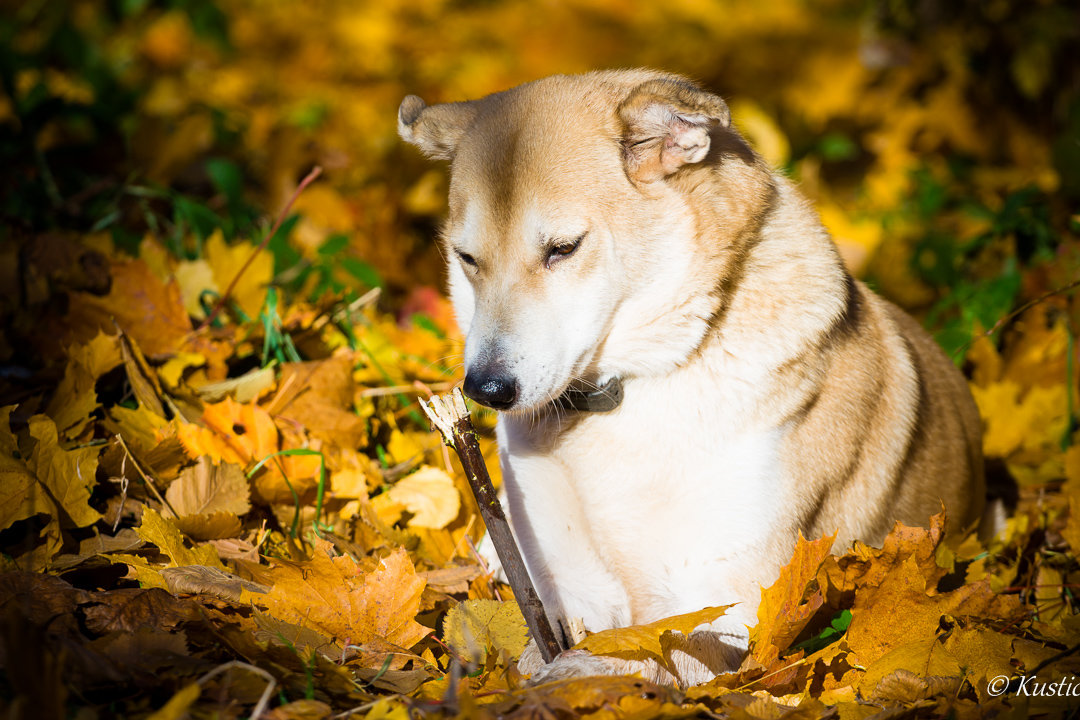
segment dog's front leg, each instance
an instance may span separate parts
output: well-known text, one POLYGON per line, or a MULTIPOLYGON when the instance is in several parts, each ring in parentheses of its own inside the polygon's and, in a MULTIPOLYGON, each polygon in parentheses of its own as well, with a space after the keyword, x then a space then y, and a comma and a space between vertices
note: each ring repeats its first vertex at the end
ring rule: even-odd
POLYGON ((586 629, 594 632, 630 624, 632 620, 629 595, 624 585, 600 555, 593 541, 589 524, 577 495, 562 465, 542 456, 504 456, 502 465, 510 520, 532 580, 552 620, 580 618, 586 629))

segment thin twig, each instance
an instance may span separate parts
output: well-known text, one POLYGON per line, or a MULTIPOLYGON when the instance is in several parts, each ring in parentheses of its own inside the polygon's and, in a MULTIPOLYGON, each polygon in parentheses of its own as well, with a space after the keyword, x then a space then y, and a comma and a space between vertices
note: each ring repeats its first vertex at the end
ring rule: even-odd
POLYGON ((421 399, 421 407, 435 428, 441 433, 444 442, 456 451, 461 461, 481 514, 528 627, 545 661, 550 662, 565 649, 562 639, 554 631, 522 559, 508 522, 491 481, 472 423, 459 388, 455 388, 450 394, 435 396, 426 402, 421 399))
MULTIPOLYGON (((394 395, 417 389, 416 384, 402 385, 378 387, 367 388, 359 392, 360 397, 377 397, 389 395, 394 395)), ((434 392, 443 392, 452 389, 455 383, 451 381, 447 381, 425 386, 425 390, 429 388, 434 392)))
POLYGON ((806 656, 781 668, 754 679, 739 687, 735 688, 734 692, 741 692, 761 681, 804 664, 809 660, 809 656, 806 656))
POLYGON ((1002 317, 989 329, 975 336, 961 347, 955 354, 961 358, 979 338, 990 338, 1011 321, 1028 310, 1044 302, 1052 297, 1065 294, 1080 287, 1080 278, 1061 287, 1046 292, 1036 298, 1025 303, 1002 317))
POLYGON ((483 571, 484 575, 488 577, 489 584, 496 600, 502 601, 503 599, 498 588, 498 583, 495 579, 495 572, 490 569, 484 559, 479 553, 477 548, 472 540, 468 535, 466 530, 464 538, 467 543, 470 550, 483 571))
POLYGON ((258 720, 266 710, 276 688, 277 680, 267 671, 251 664, 239 661, 230 661, 218 666, 200 677, 197 681, 200 686, 217 675, 234 668, 239 668, 247 670, 258 675, 267 681, 267 685, 250 716, 251 720, 258 720))
POLYGON ((264 250, 284 221, 289 211, 299 196, 322 172, 321 166, 315 166, 299 184, 278 215, 271 229, 259 244, 251 253, 220 297, 210 313, 197 328, 196 332, 203 330, 214 322, 227 302, 240 279, 261 251, 264 250))
POLYGON ((175 518, 180 516, 169 502, 160 492, 151 478, 142 469, 120 434, 116 434, 116 437, 126 454, 131 460, 133 465, 145 483, 150 489, 154 495, 163 506, 168 508, 175 518))
POLYGON ((1080 287, 1080 278, 1059 288, 1049 291, 1030 301, 1022 305, 997 321, 994 326, 985 332, 982 336, 989 337, 996 333, 1001 327, 1030 308, 1039 304, 1056 295, 1064 294, 1075 288, 1080 287))

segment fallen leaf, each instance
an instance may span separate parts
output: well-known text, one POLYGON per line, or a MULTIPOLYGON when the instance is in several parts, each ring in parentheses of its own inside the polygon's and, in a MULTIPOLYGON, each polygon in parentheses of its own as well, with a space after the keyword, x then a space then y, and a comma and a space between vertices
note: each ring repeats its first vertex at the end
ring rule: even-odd
POLYGON ((79 436, 90 421, 90 415, 99 405, 95 385, 99 378, 121 362, 117 336, 100 332, 87 343, 74 345, 67 350, 68 360, 64 375, 45 411, 54 421, 60 433, 67 437, 79 436))
POLYGON ((170 667, 178 664, 178 660, 189 655, 186 634, 179 630, 167 631, 144 625, 130 632, 118 632, 110 633, 90 643, 91 647, 100 652, 118 665, 132 669, 139 673, 150 673, 162 667, 170 667))
POLYGON ((758 625, 749 632, 752 646, 750 655, 755 661, 766 667, 771 665, 799 634, 824 602, 820 587, 815 587, 808 592, 810 584, 814 581, 835 540, 835 535, 808 542, 800 533, 790 563, 781 569, 779 576, 772 586, 762 591, 761 602, 758 609, 758 625))
MULTIPOLYGON (((190 423, 178 423, 174 425, 178 437, 192 458, 208 455, 216 462, 226 461, 246 468, 271 456, 279 450, 279 431, 269 413, 254 403, 242 404, 227 397, 222 402, 205 406, 202 418, 207 427, 203 427, 190 423)), ((254 479, 254 488, 259 499, 266 503, 292 503, 295 492, 300 495, 315 487, 321 460, 316 456, 280 456, 267 463, 254 479)))
POLYGON ((724 615, 730 605, 709 607, 690 613, 665 618, 652 623, 605 630, 588 636, 573 647, 577 649, 584 649, 596 654, 629 659, 641 659, 649 656, 663 663, 663 648, 662 639, 665 634, 673 631, 687 635, 700 625, 709 624, 724 615))
POLYGON ((202 354, 187 352, 178 352, 157 368, 158 377, 169 389, 176 389, 180 385, 181 379, 186 370, 195 367, 203 367, 206 363, 206 359, 202 354))
POLYGON ((460 565, 419 573, 419 576, 425 580, 429 588, 449 594, 467 593, 470 581, 482 575, 482 570, 479 565, 460 565))
POLYGON ((900 563, 907 558, 912 558, 925 579, 924 587, 931 588, 948 572, 937 563, 938 548, 945 536, 945 517, 942 512, 931 517, 929 528, 907 526, 897 522, 879 549, 857 542, 845 556, 824 558, 818 582, 825 589, 827 602, 834 607, 840 607, 844 604, 840 596, 851 592, 858 587, 877 586, 900 563))
POLYGON ((109 433, 121 435, 129 446, 137 452, 148 453, 162 442, 162 430, 168 426, 168 422, 161 416, 152 412, 142 405, 136 408, 128 408, 121 406, 115 406, 108 409, 104 424, 109 433))
POLYGON ((146 720, 180 720, 188 716, 188 710, 199 698, 201 694, 201 687, 196 681, 184 686, 184 687, 172 696, 168 702, 160 709, 149 716, 146 720))
POLYGON ((150 627, 161 630, 170 630, 183 623, 199 621, 202 617, 197 605, 191 601, 178 598, 160 588, 139 589, 119 588, 111 591, 94 594, 92 601, 82 609, 88 629, 99 634, 119 631, 134 632, 143 627, 150 627))
POLYGON ((189 316, 201 320, 206 316, 203 306, 203 293, 209 291, 208 296, 211 300, 220 296, 221 288, 216 284, 212 266, 205 258, 191 260, 181 260, 176 266, 173 275, 179 287, 185 310, 189 316))
POLYGON ((272 570, 274 585, 270 593, 259 601, 271 615, 285 621, 304 625, 335 639, 355 644, 381 639, 404 648, 410 648, 432 631, 415 622, 425 582, 417 576, 407 553, 402 548, 390 553, 370 572, 361 572, 354 561, 347 556, 329 557, 330 544, 317 540, 311 560, 298 564, 282 564, 272 570))
POLYGON ((524 618, 516 602, 501 602, 493 600, 469 599, 450 608, 443 621, 443 639, 465 657, 471 658, 473 662, 483 662, 487 649, 493 649, 498 656, 505 652, 512 660, 518 658, 529 642, 529 632, 524 618))
POLYGON ((159 572, 167 582, 170 591, 175 594, 201 594, 216 597, 232 602, 240 603, 252 594, 266 594, 271 588, 242 578, 232 573, 217 568, 200 565, 191 565, 164 569, 159 572))
POLYGON ((170 558, 170 567, 176 567, 192 565, 203 565, 224 570, 212 545, 202 545, 192 549, 188 549, 178 528, 151 508, 146 508, 143 513, 141 525, 136 531, 141 538, 157 546, 161 552, 170 558))
POLYGON ((261 368, 255 368, 240 376, 214 383, 209 383, 198 386, 195 390, 200 399, 209 403, 218 403, 227 397, 231 397, 237 402, 243 404, 249 403, 259 398, 264 391, 273 386, 275 379, 275 368, 271 365, 261 368))
POLYGON ((0 410, 0 530, 6 529, 17 522, 32 517, 37 513, 50 514, 53 509, 51 500, 39 491, 37 479, 22 459, 18 447, 17 440, 10 430, 10 416, 14 407, 5 407, 0 410))
POLYGON ((121 332, 120 337, 120 344, 124 365, 132 391, 140 406, 145 408, 155 415, 164 417, 165 413, 162 401, 163 393, 156 373, 151 369, 136 342, 129 336, 121 332))
POLYGON ((327 360, 284 364, 279 385, 281 389, 270 407, 271 413, 301 424, 315 436, 345 447, 356 448, 367 444, 367 422, 353 411, 355 387, 352 372, 354 361, 349 353, 338 353, 327 360))
POLYGON ((983 446, 987 456, 1005 458, 1022 449, 1037 450, 1052 447, 1059 442, 1065 431, 1067 419, 1066 387, 1062 384, 1046 387, 1034 386, 1026 389, 1015 381, 1006 380, 984 388, 973 387, 972 392, 978 404, 985 428, 983 446))
POLYGON ((0 608, 18 608, 25 619, 37 625, 43 625, 59 617, 72 615, 77 606, 90 601, 91 593, 74 587, 69 583, 56 576, 29 572, 0 572, 0 608))
POLYGON ((182 471, 169 487, 165 495, 169 507, 176 512, 175 524, 184 533, 196 539, 219 539, 239 535, 241 528, 239 517, 247 513, 250 508, 248 482, 240 468, 233 464, 225 462, 214 464, 208 456, 202 456, 194 466, 182 471))
POLYGON ((322 720, 333 715, 333 707, 319 700, 302 699, 281 705, 267 712, 263 717, 267 720, 322 720))
POLYGON ((953 668, 946 666, 949 675, 938 675, 926 672, 917 673, 904 669, 898 669, 878 681, 869 696, 875 701, 883 703, 914 703, 937 695, 954 696, 959 689, 960 679, 951 675, 953 668))
POLYGON ((270 281, 273 273, 273 255, 265 249, 258 249, 250 243, 238 243, 231 245, 227 243, 221 230, 217 229, 207 239, 204 246, 206 260, 210 265, 216 285, 223 292, 236 280, 230 296, 250 319, 258 317, 265 299, 266 288, 270 281), (245 265, 253 252, 255 256, 250 265, 245 265), (245 268, 243 274, 236 277, 241 268, 245 268))
POLYGON ((89 505, 91 490, 96 482, 95 476, 98 463, 98 450, 92 446, 66 451, 59 447, 56 424, 47 416, 39 415, 31 418, 29 424, 29 433, 36 442, 29 460, 29 466, 57 504, 66 524, 76 527, 85 527, 97 521, 102 516, 89 505))
POLYGON ((921 694, 911 700, 905 700, 905 692, 924 692, 927 688, 924 682, 913 683, 922 690, 913 690, 905 678, 944 677, 953 677, 958 685, 963 674, 959 663, 941 644, 936 634, 921 636, 909 636, 882 656, 869 663, 865 674, 857 687, 863 695, 910 702, 925 698, 921 694))
POLYGON ((386 492, 372 500, 377 510, 388 501, 400 506, 412 515, 408 522, 409 527, 440 529, 445 527, 457 517, 461 506, 460 494, 451 477, 443 470, 430 466, 424 466, 415 472, 399 480, 386 492))
POLYGON ((334 661, 340 660, 345 651, 343 645, 335 642, 325 635, 311 628, 281 620, 255 608, 252 616, 258 629, 255 634, 257 639, 290 646, 303 654, 317 652, 334 661))
POLYGON ((987 580, 962 586, 950 592, 933 595, 927 594, 925 576, 915 556, 909 556, 887 574, 877 587, 862 587, 856 590, 851 622, 845 640, 862 665, 868 667, 884 655, 916 638, 923 639, 937 635, 942 616, 987 615, 1000 618, 1012 618, 1023 616, 1022 606, 1014 596, 999 596, 993 593, 987 580))
POLYGON ((166 355, 181 347, 185 336, 193 330, 181 299, 179 289, 175 282, 165 283, 152 273, 148 265, 140 260, 115 261, 111 266, 112 283, 109 295, 102 297, 87 293, 75 293, 72 300, 72 323, 111 332, 116 331, 113 322, 133 338, 143 352, 150 356, 166 355))
POLYGON ((955 659, 964 672, 966 678, 979 697, 981 702, 988 702, 993 696, 988 693, 988 681, 1002 675, 1010 676, 1016 671, 1011 661, 1013 654, 1013 638, 990 627, 974 627, 972 628, 954 628, 943 641, 944 648, 955 659))

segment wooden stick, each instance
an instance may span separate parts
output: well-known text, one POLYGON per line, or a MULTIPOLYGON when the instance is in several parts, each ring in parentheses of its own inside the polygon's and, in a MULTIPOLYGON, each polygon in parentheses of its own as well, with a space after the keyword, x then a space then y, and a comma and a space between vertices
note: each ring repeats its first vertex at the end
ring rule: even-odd
POLYGON ((545 661, 550 663, 559 653, 566 649, 549 622, 541 600, 535 590, 491 481, 460 389, 455 388, 449 395, 435 395, 427 403, 421 398, 419 403, 435 429, 439 430, 445 444, 455 450, 462 463, 486 526, 523 615, 545 661))

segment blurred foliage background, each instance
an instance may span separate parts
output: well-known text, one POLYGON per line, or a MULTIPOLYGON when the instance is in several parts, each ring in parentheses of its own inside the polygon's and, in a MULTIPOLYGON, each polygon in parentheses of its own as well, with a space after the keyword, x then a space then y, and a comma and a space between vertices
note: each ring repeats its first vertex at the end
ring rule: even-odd
MULTIPOLYGON (((437 316, 446 309, 417 288, 440 287, 442 263, 433 241, 444 206, 446 176, 395 137, 396 107, 407 92, 434 102, 472 98, 547 74, 643 64, 685 73, 729 98, 736 122, 770 162, 797 180, 817 204, 852 270, 899 304, 923 316, 945 346, 985 386, 1002 379, 1001 361, 1033 347, 1024 338, 1049 329, 1052 363, 1027 363, 1022 384, 1054 384, 1064 404, 1053 423, 1065 445, 1075 422, 1075 341, 1080 305, 1068 286, 1080 276, 1080 9, 1066 1, 780 0, 765 5, 720 0, 626 3, 620 1, 420 0, 415 2, 180 0, 5 0, 0 8, 0 223, 4 334, 0 362, 20 367, 43 368, 60 359, 56 336, 22 311, 54 312, 58 289, 101 292, 108 279, 100 257, 167 253, 157 268, 204 280, 197 299, 184 295, 190 316, 205 317, 206 295, 224 291, 197 262, 227 263, 223 246, 262 240, 269 222, 314 164, 325 172, 300 198, 273 241, 273 285, 287 303, 382 287, 382 307, 409 317, 417 307, 437 316), (1037 299, 1038 318, 1025 324, 1009 313, 1037 299)), ((1023 387, 1003 407, 1023 404, 1023 387)))

